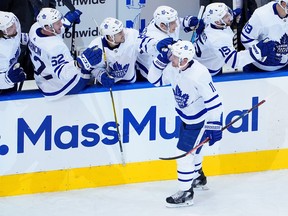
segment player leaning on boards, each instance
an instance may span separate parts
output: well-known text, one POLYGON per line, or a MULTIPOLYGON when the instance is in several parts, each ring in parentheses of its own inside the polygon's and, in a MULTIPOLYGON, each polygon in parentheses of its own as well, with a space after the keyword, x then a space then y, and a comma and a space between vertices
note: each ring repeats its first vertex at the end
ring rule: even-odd
POLYGON ((102 58, 102 53, 101 49, 93 48, 88 48, 74 61, 70 53, 70 51, 62 39, 62 35, 64 31, 63 21, 65 21, 80 23, 80 18, 81 12, 78 10, 68 12, 63 19, 62 15, 58 10, 51 8, 43 8, 37 16, 37 21, 31 28, 29 34, 30 41, 29 42, 29 49, 31 52, 31 57, 35 70, 34 77, 37 85, 45 97, 52 100, 58 99, 67 94, 76 94, 88 85, 91 77, 91 67, 99 63, 102 58))
POLYGON ((211 75, 213 76, 222 72, 222 67, 226 64, 233 68, 241 68, 245 65, 258 60, 260 61, 267 56, 272 59, 275 59, 276 55, 275 51, 275 43, 272 41, 261 40, 254 44, 249 49, 237 52, 233 45, 233 38, 234 34, 230 26, 231 26, 233 19, 233 11, 227 6, 223 3, 210 3, 206 8, 204 14, 204 21, 206 26, 202 34, 196 39, 195 45, 196 54, 195 58, 201 63, 207 67, 211 75))
MULTIPOLYGON (((201 64, 196 60, 193 59, 195 52, 193 44, 188 41, 178 41, 171 46, 169 51, 165 50, 155 58, 149 70, 148 76, 148 80, 156 86, 171 85, 175 100, 175 108, 182 121, 180 128, 179 139, 177 145, 177 149, 176 156, 189 151, 207 137, 211 138, 208 145, 212 145, 216 142, 222 139, 222 101, 215 88, 210 74, 206 67, 201 64)), ((179 186, 179 191, 166 199, 167 207, 179 207, 193 204, 193 195, 194 195, 192 183, 197 176, 197 170, 195 170, 195 154, 202 154, 201 146, 197 151, 177 160, 177 170, 179 186)))
POLYGON ((141 35, 142 39, 142 42, 140 46, 141 52, 138 58, 137 63, 137 68, 143 77, 147 78, 148 71, 154 59, 159 53, 156 48, 156 44, 160 42, 167 45, 171 43, 173 40, 176 41, 179 39, 180 29, 184 29, 185 32, 190 32, 196 27, 197 34, 201 33, 204 28, 204 23, 202 19, 198 20, 198 18, 194 16, 186 16, 183 18, 178 18, 178 12, 174 9, 168 6, 160 6, 154 11, 153 18, 146 28, 143 31, 141 35))
POLYGON ((242 31, 241 37, 241 41, 245 48, 248 49, 260 41, 266 38, 275 41, 276 47, 276 53, 277 57, 276 61, 268 56, 265 61, 257 61, 243 68, 246 71, 273 71, 281 69, 288 65, 288 60, 288 17, 288 0, 277 0, 268 3, 256 9, 253 14, 244 27, 242 31))
POLYGON ((18 58, 20 54, 20 43, 22 34, 21 33, 21 29, 19 21, 13 13, 0 11, 0 94, 7 92, 17 91, 17 83, 21 82, 25 79, 26 75, 23 70, 20 66, 18 62, 18 58))
POLYGON ((136 80, 135 65, 136 59, 139 53, 139 46, 140 40, 138 37, 139 33, 137 30, 123 27, 123 23, 119 20, 111 17, 107 17, 109 18, 104 19, 100 25, 100 34, 103 35, 94 39, 89 45, 89 47, 97 46, 103 51, 104 57, 100 63, 95 66, 92 72, 98 82, 99 82, 105 87, 110 88, 116 83, 134 83, 136 80))

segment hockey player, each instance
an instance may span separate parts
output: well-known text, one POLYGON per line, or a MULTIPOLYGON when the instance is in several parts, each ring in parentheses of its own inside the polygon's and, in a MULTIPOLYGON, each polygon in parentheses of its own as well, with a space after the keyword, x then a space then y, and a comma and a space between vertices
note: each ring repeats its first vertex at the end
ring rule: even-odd
MULTIPOLYGON (((222 139, 222 102, 220 97, 217 92, 207 68, 194 59, 195 50, 193 44, 188 41, 178 41, 170 47, 170 51, 166 52, 165 50, 155 58, 150 68, 148 75, 148 80, 156 86, 159 86, 171 84, 175 100, 175 108, 182 121, 180 128, 179 139, 177 145, 177 151, 176 156, 189 151, 207 137, 211 138, 209 144, 212 145, 216 142, 222 139)), ((177 170, 179 186, 179 191, 166 199, 167 207, 175 207, 193 205, 193 191, 192 182, 196 177, 197 171, 194 164, 196 164, 195 157, 196 154, 202 154, 201 146, 197 151, 177 160, 177 170)))
POLYGON ((110 88, 116 83, 133 83, 136 81, 135 64, 137 56, 139 53, 139 46, 140 40, 138 37, 139 33, 137 30, 129 28, 124 28, 123 23, 119 20, 111 17, 107 17, 100 25, 100 34, 103 35, 94 39, 89 45, 89 47, 97 46, 103 51, 105 58, 103 58, 101 62, 95 66, 92 72, 98 82, 99 82, 105 87, 110 88))
POLYGON ((287 21, 288 9, 288 0, 276 0, 268 3, 259 8, 257 8, 247 23, 244 27, 242 31, 241 37, 241 41, 245 48, 248 49, 258 43, 262 40, 266 38, 275 41, 276 45, 276 53, 277 57, 276 59, 268 57, 263 61, 258 60, 252 64, 248 65, 243 69, 246 71, 252 70, 261 71, 273 71, 278 70, 287 66, 288 62, 288 38, 287 31, 288 25, 287 21))
POLYGON ((174 9, 168 6, 160 6, 154 11, 153 18, 146 28, 143 31, 141 35, 142 39, 142 42, 140 46, 141 52, 138 58, 137 63, 137 69, 141 74, 145 78, 147 78, 148 70, 152 63, 154 58, 159 54, 158 50, 156 48, 157 43, 162 43, 165 47, 165 45, 172 44, 173 41, 177 41, 179 39, 180 29, 184 29, 185 32, 190 32, 196 28, 197 35, 203 31, 205 25, 202 19, 198 21, 198 18, 194 16, 187 16, 183 18, 178 18, 178 12, 174 9))
POLYGON ((17 89, 17 83, 21 82, 25 80, 26 75, 18 62, 18 58, 20 54, 20 50, 21 30, 20 24, 17 18, 13 13, 0 11, 0 94, 7 92, 16 91, 17 89))
POLYGON ((276 44, 272 41, 261 40, 253 44, 249 49, 237 52, 233 46, 233 38, 234 34, 230 27, 232 23, 233 19, 233 15, 232 10, 223 3, 212 3, 207 6, 204 13, 204 21, 206 24, 205 30, 203 32, 196 40, 195 46, 196 52, 196 59, 201 63, 207 67, 211 75, 213 76, 222 72, 222 67, 226 64, 232 68, 241 68, 246 65, 257 60, 261 61, 264 57, 269 56, 274 59, 276 56, 274 49, 276 44))
MULTIPOLYGON (((30 41, 28 46, 31 52, 31 57, 35 70, 34 78, 39 88, 47 99, 58 99, 67 94, 75 94, 87 86, 90 80, 91 74, 91 67, 94 66, 100 62, 102 58, 102 53, 101 49, 88 48, 74 61, 67 46, 65 44, 62 38, 62 34, 64 29, 62 21, 62 15, 58 10, 51 8, 43 8, 37 16, 37 21, 31 28, 29 34, 30 41)), ((76 9, 74 16, 69 15, 71 23, 75 21, 80 22, 79 13, 76 9)))

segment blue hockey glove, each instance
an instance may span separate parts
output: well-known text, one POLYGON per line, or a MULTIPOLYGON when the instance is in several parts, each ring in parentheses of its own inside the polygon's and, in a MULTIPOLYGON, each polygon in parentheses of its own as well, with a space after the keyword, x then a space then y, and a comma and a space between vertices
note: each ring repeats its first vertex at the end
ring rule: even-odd
POLYGON ((81 67, 81 68, 86 70, 90 70, 91 68, 92 67, 96 65, 102 61, 102 50, 100 49, 96 46, 95 46, 91 48, 87 48, 81 55, 77 57, 77 61, 81 67))
POLYGON ((237 9, 233 10, 233 17, 235 18, 239 16, 240 14, 241 16, 242 10, 241 8, 235 8, 237 9))
POLYGON ((67 12, 64 16, 65 19, 69 21, 70 24, 66 23, 63 23, 63 24, 65 28, 69 28, 71 27, 73 23, 78 24, 81 22, 80 17, 82 13, 81 11, 76 9, 77 10, 67 12))
POLYGON ((107 88, 110 88, 114 85, 115 81, 114 77, 110 76, 108 76, 108 75, 106 72, 102 74, 100 80, 103 86, 107 88))
POLYGON ((280 62, 281 62, 282 58, 281 54, 278 54, 274 52, 270 53, 269 53, 263 63, 264 65, 271 66, 279 66, 280 62))
POLYGON ((276 43, 274 41, 270 41, 267 39, 263 39, 265 40, 262 40, 255 45, 259 48, 261 52, 261 56, 264 57, 270 55, 274 55, 276 52, 276 43))
POLYGON ((222 139, 222 126, 221 122, 207 122, 207 124, 205 126, 205 135, 210 138, 209 142, 209 146, 211 146, 216 142, 222 139))
POLYGON ((158 69, 163 70, 167 65, 170 61, 168 55, 169 50, 167 48, 167 51, 163 51, 154 59, 153 63, 158 69))
POLYGON ((173 38, 169 37, 167 38, 165 38, 159 41, 156 46, 157 49, 160 53, 163 52, 163 48, 168 48, 168 45, 172 45, 174 42, 173 38))
POLYGON ((8 83, 13 84, 24 81, 26 79, 26 75, 22 67, 21 68, 19 63, 15 63, 8 71, 6 74, 6 79, 8 83))

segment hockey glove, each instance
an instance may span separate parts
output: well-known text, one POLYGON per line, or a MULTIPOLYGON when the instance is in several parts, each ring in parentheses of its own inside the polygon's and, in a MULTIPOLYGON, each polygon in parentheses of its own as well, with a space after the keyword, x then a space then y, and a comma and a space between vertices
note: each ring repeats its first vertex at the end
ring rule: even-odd
POLYGON ((163 48, 168 48, 168 45, 172 45, 174 42, 173 38, 169 37, 167 38, 165 38, 161 40, 157 43, 156 47, 159 52, 160 53, 164 51, 163 48))
POLYGON ((265 40, 262 40, 255 45, 260 49, 261 53, 261 56, 264 57, 274 53, 275 54, 276 50, 275 52, 276 48, 275 50, 276 45, 274 41, 268 41, 267 39, 263 39, 265 40))
POLYGON ((235 8, 237 9, 233 10, 233 17, 236 18, 240 15, 241 15, 242 11, 242 9, 240 8, 235 8))
POLYGON ((203 19, 200 19, 198 25, 197 29, 196 27, 196 31, 197 35, 203 34, 201 33, 203 32, 205 27, 205 23, 204 23, 203 19))
POLYGON ((24 81, 26 79, 26 75, 22 67, 21 68, 19 63, 15 63, 8 71, 6 74, 6 79, 9 84, 13 84, 24 81))
POLYGON ((205 126, 205 135, 210 138, 209 142, 209 146, 211 146, 216 142, 222 139, 222 126, 221 122, 207 122, 207 124, 205 126))
POLYGON ((81 55, 77 57, 77 61, 81 67, 81 68, 86 70, 90 70, 91 68, 92 67, 96 65, 102 61, 102 50, 100 49, 96 46, 95 46, 91 48, 87 48, 81 55))
POLYGON ((169 62, 168 52, 170 52, 168 49, 167 51, 163 51, 154 59, 153 63, 155 66, 156 67, 161 70, 163 70, 167 65, 170 61, 169 62))
POLYGON ((106 73, 106 72, 102 74, 100 80, 103 86, 107 88, 111 88, 114 84, 115 80, 114 77, 110 76, 106 73))
POLYGON ((78 24, 81 22, 80 17, 82 13, 81 11, 76 9, 77 10, 67 12, 64 17, 65 19, 69 21, 70 24, 66 23, 68 22, 63 23, 63 24, 65 28, 69 28, 71 27, 73 23, 78 24))

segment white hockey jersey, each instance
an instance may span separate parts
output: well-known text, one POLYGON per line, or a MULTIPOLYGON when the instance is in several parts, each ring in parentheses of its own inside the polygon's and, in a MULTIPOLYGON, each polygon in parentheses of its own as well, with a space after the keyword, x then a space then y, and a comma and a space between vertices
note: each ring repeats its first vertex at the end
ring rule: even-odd
POLYGON ((206 67, 201 64, 196 60, 192 60, 189 64, 188 68, 181 72, 178 68, 173 67, 171 61, 163 71, 159 70, 153 63, 150 69, 148 76, 148 80, 156 86, 168 85, 171 84, 175 100, 175 108, 182 121, 188 124, 196 124, 201 122, 205 120, 208 121, 220 121, 221 115, 223 111, 222 104, 222 100, 218 94, 211 77, 206 67))
MULTIPOLYGON (((38 23, 34 23, 31 28, 29 34, 30 40, 28 46, 31 53, 31 59, 34 66, 34 77, 37 85, 40 89, 45 97, 52 100, 58 99, 63 96, 67 94, 79 81, 83 76, 80 69, 75 67, 73 59, 68 48, 61 37, 61 35, 53 36, 46 36, 41 33, 41 29, 38 23)), ((86 77, 90 80, 90 75, 86 77)))
POLYGON ((277 65, 270 65, 262 61, 258 61, 253 63, 254 65, 263 70, 269 71, 273 71, 282 68, 287 65, 288 61, 288 17, 283 18, 279 17, 276 8, 277 3, 271 2, 261 7, 256 9, 251 17, 247 23, 244 27, 241 34, 241 41, 245 48, 251 47, 252 45, 257 43, 261 40, 268 38, 271 40, 276 41, 276 47, 277 55, 281 55, 282 58, 280 63, 277 65))
MULTIPOLYGON (((108 72, 115 78, 115 82, 123 82, 132 83, 136 81, 136 77, 135 64, 137 57, 139 53, 139 47, 140 39, 138 38, 139 32, 134 29, 126 28, 128 29, 124 29, 125 38, 125 42, 120 44, 118 47, 111 49, 109 48, 108 43, 104 37, 98 37, 89 43, 89 47, 97 46, 101 49, 105 51, 107 60, 107 63, 109 67, 108 72)), ((101 80, 100 78, 102 74, 106 72, 107 68, 106 69, 105 59, 102 57, 102 61, 96 65, 92 71, 93 76, 100 82, 101 80)))
POLYGON ((234 34, 230 27, 223 29, 219 29, 212 25, 208 25, 205 29, 203 33, 197 38, 194 44, 195 50, 195 56, 194 58, 207 67, 211 75, 213 76, 220 72, 223 66, 226 64, 232 68, 241 68, 246 65, 255 61, 251 56, 249 50, 245 50, 237 52, 233 45, 233 38, 234 34))
POLYGON ((179 38, 180 30, 181 26, 180 25, 180 21, 181 23, 183 18, 179 19, 177 24, 178 26, 173 34, 168 34, 162 31, 157 27, 156 27, 154 19, 152 19, 150 23, 148 25, 143 31, 140 36, 142 39, 142 41, 140 45, 140 55, 138 56, 137 63, 137 69, 139 70, 143 77, 147 78, 148 71, 152 63, 154 58, 159 54, 158 50, 156 48, 157 43, 161 40, 165 38, 172 37, 176 42, 179 38))
POLYGON ((7 89, 11 88, 15 85, 10 83, 6 82, 5 74, 9 71, 10 67, 14 65, 17 62, 20 55, 21 50, 20 49, 21 29, 20 24, 18 19, 15 15, 14 17, 17 31, 17 35, 15 37, 7 39, 3 38, 0 38, 0 89, 7 89))

